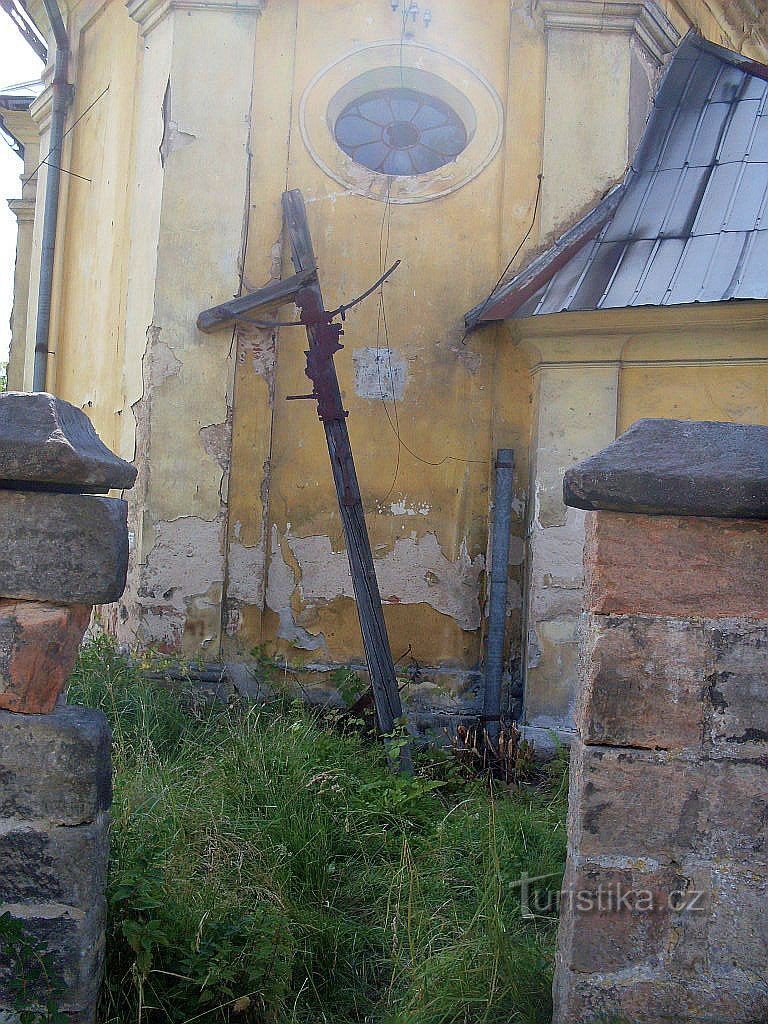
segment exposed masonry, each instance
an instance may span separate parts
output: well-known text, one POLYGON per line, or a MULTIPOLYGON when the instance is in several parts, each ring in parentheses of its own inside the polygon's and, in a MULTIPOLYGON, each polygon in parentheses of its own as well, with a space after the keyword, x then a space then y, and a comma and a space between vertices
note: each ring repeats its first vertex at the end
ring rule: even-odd
POLYGON ((180 129, 178 123, 171 117, 171 83, 169 78, 164 95, 162 107, 163 127, 163 135, 159 149, 161 164, 164 168, 170 155, 174 152, 187 146, 196 141, 197 135, 180 129))
POLYGON ((238 363, 244 366, 250 359, 251 367, 256 374, 264 378, 269 388, 270 406, 274 404, 274 374, 276 363, 276 346, 275 333, 268 330, 253 328, 247 328, 240 325, 238 329, 238 363))
MULTIPOLYGON (((231 528, 227 554, 227 573, 224 620, 227 636, 236 636, 241 626, 241 606, 248 605, 263 608, 265 604, 269 495, 271 479, 271 461, 267 459, 263 462, 259 494, 258 522, 261 530, 257 545, 246 545, 241 542, 242 523, 236 521, 231 528)), ((270 409, 274 407, 275 393, 276 340, 274 331, 253 328, 240 324, 237 333, 237 359, 239 370, 251 370, 266 382, 270 409)), ((281 271, 281 246, 278 240, 272 250, 272 276, 279 278, 281 271)), ((295 632, 287 625, 285 631, 293 638, 295 632)))
POLYGON ((221 422, 208 425, 200 428, 199 434, 204 450, 226 474, 229 470, 231 451, 232 429, 232 410, 229 406, 226 419, 221 422))
POLYGON ((246 546, 240 542, 241 523, 236 523, 234 529, 234 540, 230 541, 228 559, 227 598, 249 605, 262 605, 265 597, 265 581, 266 561, 264 545, 246 546))
MULTIPOLYGON (((23 715, 0 711, 0 776, 4 780, 0 800, 0 910, 22 922, 26 931, 49 948, 47 967, 63 981, 64 990, 56 1005, 68 1021, 90 1024, 95 1020, 104 950, 105 892, 108 861, 109 806, 111 801, 110 732, 102 711, 59 705, 51 715, 23 715)), ((0 1021, 18 1021, 11 1009, 16 1005, 8 959, 0 957, 0 1021)), ((43 998, 48 986, 31 981, 32 993, 43 998)))
MULTIPOLYGON (((461 544, 459 555, 455 562, 445 557, 434 532, 418 538, 415 532, 409 537, 397 540, 391 551, 375 559, 376 570, 383 601, 387 603, 426 604, 442 614, 450 616, 464 630, 475 631, 481 624, 480 580, 486 562, 481 554, 470 558, 465 541, 461 544)), ((324 536, 298 537, 292 535, 289 528, 283 539, 295 561, 299 576, 287 565, 277 528, 273 527, 272 550, 267 589, 267 603, 280 617, 282 634, 298 630, 291 604, 296 588, 304 605, 310 608, 327 604, 341 597, 354 598, 346 551, 334 551, 330 539, 324 536)), ((311 637, 312 649, 318 646, 317 637, 311 637)))
POLYGON ((271 536, 271 554, 266 592, 266 604, 279 618, 278 636, 288 641, 300 649, 317 650, 325 645, 325 637, 321 634, 313 635, 297 623, 291 603, 296 587, 296 576, 292 568, 285 562, 277 526, 273 524, 271 536))
POLYGON ((142 642, 172 647, 181 645, 189 616, 198 612, 212 601, 218 604, 222 586, 222 554, 226 520, 221 514, 213 522, 194 517, 184 517, 168 522, 160 522, 154 525, 155 539, 143 569, 139 598, 143 609, 141 634, 142 642))

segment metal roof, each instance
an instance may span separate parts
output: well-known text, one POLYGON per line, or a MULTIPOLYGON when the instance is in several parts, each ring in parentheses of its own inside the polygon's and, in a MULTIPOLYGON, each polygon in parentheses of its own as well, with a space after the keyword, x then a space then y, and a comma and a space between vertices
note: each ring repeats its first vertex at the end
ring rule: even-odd
POLYGON ((28 111, 31 104, 36 96, 25 93, 20 90, 34 83, 24 83, 24 86, 12 86, 0 93, 0 138, 6 138, 9 144, 22 160, 24 156, 24 147, 22 143, 16 136, 7 122, 7 113, 21 112, 28 111))
POLYGON ((467 314, 468 327, 484 321, 570 311, 640 306, 659 306, 738 299, 768 299, 768 69, 689 33, 678 48, 665 74, 642 139, 626 177, 603 201, 550 249, 467 314))

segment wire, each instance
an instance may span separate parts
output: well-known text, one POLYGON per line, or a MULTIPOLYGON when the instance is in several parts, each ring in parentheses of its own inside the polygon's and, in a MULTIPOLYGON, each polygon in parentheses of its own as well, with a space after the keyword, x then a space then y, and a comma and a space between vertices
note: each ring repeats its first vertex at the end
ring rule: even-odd
POLYGON ((331 311, 326 311, 325 319, 314 321, 265 321, 239 314, 235 319, 245 321, 263 329, 275 329, 283 327, 306 327, 324 323, 330 323, 336 316, 340 316, 343 322, 346 318, 347 312, 362 302, 377 290, 398 268, 402 261, 398 259, 394 264, 379 277, 377 281, 366 290, 348 303, 344 303, 331 311))
MULTIPOLYGON (((62 145, 64 140, 108 91, 111 85, 107 85, 103 91, 89 104, 83 112, 64 133, 61 140, 62 145)), ((40 161, 30 174, 22 183, 23 186, 27 185, 31 180, 39 169, 46 163, 53 153, 52 148, 40 161)), ((66 171, 66 173, 75 173, 66 171)))
MULTIPOLYGON (((476 326, 488 306, 496 290, 503 282, 533 230, 540 202, 543 174, 538 173, 538 182, 534 205, 530 224, 526 232, 497 281, 482 304, 475 319, 476 326)), ((460 343, 464 345, 472 328, 466 328, 460 343)))
POLYGON ((51 168, 73 177, 77 178, 88 183, 92 183, 92 179, 62 167, 52 164, 48 160, 44 161, 45 165, 51 168))
MULTIPOLYGON (((388 423, 397 440, 397 452, 395 472, 392 483, 383 500, 387 499, 394 489, 399 473, 401 462, 401 450, 404 449, 417 462, 437 469, 449 462, 456 462, 468 464, 488 464, 486 459, 474 460, 448 455, 437 461, 426 459, 413 450, 402 438, 395 390, 394 369, 392 361, 392 348, 390 342, 383 285, 380 290, 377 329, 376 361, 380 395, 388 423), (392 413, 391 415, 381 378, 381 330, 383 326, 389 370, 392 413)), ((391 233, 391 187, 392 175, 388 179, 384 213, 381 221, 379 245, 380 257, 380 269, 385 266, 388 258, 391 233)), ((406 1, 403 6, 403 15, 400 42, 400 75, 401 87, 404 87, 404 50, 408 13, 411 5, 406 1)))

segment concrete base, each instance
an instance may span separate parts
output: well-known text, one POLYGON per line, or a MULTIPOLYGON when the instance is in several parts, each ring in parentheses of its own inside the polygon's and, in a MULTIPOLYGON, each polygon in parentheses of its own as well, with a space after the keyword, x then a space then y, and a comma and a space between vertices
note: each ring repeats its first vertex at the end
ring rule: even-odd
MULTIPOLYGON (((25 938, 46 948, 41 956, 52 983, 42 982, 31 998, 45 999, 55 992, 56 1006, 77 1024, 94 1022, 104 957, 105 894, 108 862, 108 836, 111 796, 110 729, 101 711, 60 705, 52 714, 29 716, 0 711, 0 914, 8 913, 19 922, 25 938)), ((29 1008, 17 1006, 7 984, 23 970, 24 960, 7 952, 0 942, 0 1015, 29 1008)))

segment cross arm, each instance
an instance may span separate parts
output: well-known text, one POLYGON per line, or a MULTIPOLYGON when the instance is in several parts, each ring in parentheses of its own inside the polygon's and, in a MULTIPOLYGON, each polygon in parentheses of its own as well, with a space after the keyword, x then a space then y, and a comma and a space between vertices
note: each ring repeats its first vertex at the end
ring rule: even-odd
POLYGON ((197 328, 205 333, 210 333, 232 325, 240 317, 266 308, 279 306, 292 301, 301 289, 317 281, 317 269, 313 262, 305 264, 301 271, 283 280, 275 281, 252 292, 201 312, 197 319, 197 328))

